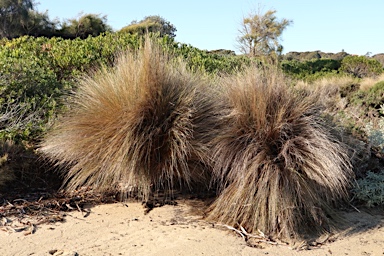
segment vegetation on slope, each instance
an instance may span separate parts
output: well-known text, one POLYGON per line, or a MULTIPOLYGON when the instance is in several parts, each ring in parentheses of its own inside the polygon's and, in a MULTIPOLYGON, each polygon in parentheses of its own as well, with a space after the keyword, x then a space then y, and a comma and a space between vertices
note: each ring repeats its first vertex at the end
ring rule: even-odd
MULTIPOLYGON (((109 73, 119 77, 115 71, 119 67, 118 56, 125 52, 136 52, 144 43, 143 39, 136 34, 122 33, 107 33, 100 36, 69 40, 60 38, 46 38, 22 37, 11 40, 5 39, 1 41, 0 56, 1 76, 0 82, 1 120, 0 136, 2 145, 0 164, 0 178, 3 188, 11 188, 10 181, 15 178, 19 180, 29 174, 43 178, 30 170, 41 170, 44 174, 46 169, 37 159, 37 146, 45 132, 54 124, 68 129, 73 122, 61 116, 83 114, 84 102, 91 103, 96 101, 87 101, 80 97, 73 106, 73 92, 81 92, 84 84, 84 75, 98 76, 96 71, 103 67, 109 71, 98 79, 107 78, 109 73), (28 168, 16 163, 30 163, 28 168), (33 159, 28 162, 24 159, 33 159)), ((317 104, 323 105, 325 111, 317 112, 315 116, 303 112, 302 118, 311 117, 322 121, 325 116, 330 116, 334 121, 347 132, 337 138, 332 137, 326 147, 335 149, 331 152, 335 157, 339 154, 341 161, 331 161, 336 168, 349 170, 343 149, 335 142, 339 140, 350 145, 348 153, 351 158, 358 181, 352 192, 357 200, 370 206, 382 205, 382 191, 377 189, 382 182, 383 160, 383 97, 383 80, 380 76, 382 69, 374 62, 365 60, 369 57, 359 58, 345 58, 340 59, 284 60, 279 63, 282 70, 294 80, 278 80, 270 83, 270 91, 259 90, 258 105, 263 103, 263 96, 270 95, 277 98, 265 105, 267 111, 273 111, 273 106, 283 112, 306 103, 305 99, 291 93, 291 85, 305 95, 317 95, 317 104), (347 70, 372 70, 361 75, 347 70), (356 65, 356 69, 346 69, 346 63, 356 65), (285 105, 281 101, 291 94, 285 105)), ((133 166, 139 166, 144 172, 135 172, 132 179, 122 179, 128 184, 136 183, 131 181, 143 178, 146 182, 138 183, 142 194, 147 197, 152 189, 151 185, 157 182, 157 188, 165 188, 169 190, 176 184, 190 184, 207 179, 199 170, 212 168, 213 173, 225 170, 210 161, 221 154, 219 149, 214 155, 203 155, 204 145, 209 147, 213 145, 211 139, 202 135, 194 134, 195 141, 183 140, 194 146, 178 151, 176 147, 183 146, 181 142, 166 144, 156 144, 156 139, 162 136, 152 125, 143 130, 150 135, 152 144, 141 142, 139 148, 147 148, 150 155, 140 154, 133 166), (156 157, 165 160, 154 167, 152 159, 156 157), (197 173, 191 172, 191 165, 197 173), (155 172, 150 174, 149 169, 155 172)), ((211 89, 219 90, 214 94, 204 94, 200 100, 212 100, 226 102, 215 98, 226 92, 230 92, 226 97, 235 97, 241 90, 227 91, 231 84, 218 86, 219 77, 234 77, 252 63, 271 71, 270 65, 255 58, 235 55, 224 51, 216 52, 203 51, 186 44, 181 44, 168 37, 157 37, 156 44, 177 58, 182 58, 185 66, 186 77, 207 76, 210 80, 211 89)), ((56 154, 53 158, 67 154, 61 161, 71 170, 67 176, 67 182, 73 182, 72 189, 83 184, 96 185, 101 179, 106 188, 111 183, 115 188, 123 174, 118 171, 103 171, 127 169, 122 161, 113 161, 115 165, 106 160, 111 151, 105 150, 105 143, 100 143, 93 147, 72 147, 56 154), (88 158, 83 155, 102 156, 104 151, 104 160, 88 158), (99 178, 85 171, 98 169, 99 178), (79 169, 84 170, 82 177, 76 176, 79 169), (81 148, 93 148, 97 151, 80 150, 81 148), (109 172, 112 176, 104 175, 109 172), (88 163, 95 163, 92 167, 88 163)), ((320 179, 317 184, 325 188, 324 195, 330 200, 322 202, 312 196, 313 192, 293 186, 289 187, 291 192, 297 193, 300 202, 287 200, 288 204, 297 204, 299 211, 285 215, 275 211, 276 216, 292 216, 309 219, 315 224, 321 218, 326 224, 327 209, 333 199, 345 194, 347 180, 342 174, 335 186, 320 179), (325 212, 310 212, 312 208, 318 206, 325 212)), ((237 219, 251 230, 262 224, 271 234, 282 231, 275 225, 273 215, 260 222, 252 222, 250 217, 258 211, 243 212, 241 208, 234 211, 241 214, 234 218, 215 208, 220 209, 220 203, 215 203, 211 212, 220 212, 222 219, 237 219)), ((223 184, 218 201, 237 200, 233 188, 243 188, 246 194, 253 194, 245 189, 261 190, 254 174, 253 186, 242 186, 241 179, 234 177, 227 180, 229 171, 214 181, 223 184)), ((283 151, 285 144, 295 137, 272 137, 266 131, 274 124, 258 120, 265 126, 257 126, 256 141, 273 140, 277 148, 262 146, 251 148, 257 152, 265 150, 273 152, 283 151)), ((223 118, 207 125, 209 132, 220 133, 226 129, 212 128, 231 116, 224 117, 220 111, 212 115, 202 108, 192 127, 197 128, 211 116, 223 118)), ((148 119, 160 121, 156 125, 166 130, 175 125, 175 129, 185 135, 189 129, 182 131, 177 123, 167 123, 168 118, 158 119, 159 112, 149 110, 153 115, 148 119)), ((144 94, 152 102, 159 104, 151 110, 164 109, 168 114, 173 111, 162 107, 163 100, 169 101, 165 94, 148 93, 144 94)), ((280 224, 286 227, 287 235, 300 229, 292 219, 280 224)), ((285 156, 297 159, 301 158, 310 159, 299 155, 300 147, 292 148, 285 156)), ((260 168, 255 170, 267 173, 262 167, 272 158, 266 155, 265 162, 250 161, 254 164, 259 163, 260 168)), ((276 198, 284 194, 279 187, 270 185, 269 189, 274 188, 276 193, 267 195, 276 198)), ((275 208, 272 202, 257 210, 265 212, 275 208)), ((328 134, 327 127, 315 123, 321 134, 328 134)), ((295 176, 290 174, 288 167, 279 169, 289 179, 295 176)), ((120 154, 119 147, 116 147, 116 159, 126 159, 126 154, 120 154)), ((125 130, 118 125, 108 130, 110 138, 114 130, 125 130)), ((81 139, 73 137, 57 147, 71 141, 81 143, 81 139)), ((117 110, 103 116, 113 117, 120 114, 117 110)), ((173 102, 187 91, 179 91, 180 95, 170 99, 173 102)), ((102 123, 100 118, 99 127, 107 128, 109 123, 102 123)), ((243 103, 252 103, 252 99, 245 97, 243 103)), ((187 106, 201 107, 199 101, 187 106)), ((24 179, 24 183, 34 184, 32 179, 24 179)), ((137 108, 136 119, 144 109, 137 108)), ((108 108, 99 105, 100 113, 108 108)), ((99 84, 88 78, 88 84, 99 84)), ((145 83, 141 83, 137 88, 146 88, 145 83)), ((273 176, 264 176, 273 183, 273 176)), ((304 178, 300 186, 307 186, 304 178)), ((232 150, 233 153, 241 153, 241 150, 232 150)), ((251 97, 252 91, 243 96, 251 97)), ((309 177, 310 173, 304 170, 304 174, 309 177)), ((178 116, 185 112, 179 109, 178 116)), ((106 92, 99 95, 106 98, 106 92)), ((235 144, 229 143, 228 149, 235 144)), ((246 197, 252 201, 255 197, 246 197)), ((92 116, 91 121, 98 119, 92 116)), ((138 134, 136 142, 141 138, 138 134)), ((345 177, 350 176, 348 170, 345 177)), ((323 166, 326 161, 318 164, 323 166)), ((305 127, 305 121, 300 129, 305 127)), ((305 167, 305 161, 300 161, 305 167)), ((300 165, 294 165, 299 169, 300 165)))

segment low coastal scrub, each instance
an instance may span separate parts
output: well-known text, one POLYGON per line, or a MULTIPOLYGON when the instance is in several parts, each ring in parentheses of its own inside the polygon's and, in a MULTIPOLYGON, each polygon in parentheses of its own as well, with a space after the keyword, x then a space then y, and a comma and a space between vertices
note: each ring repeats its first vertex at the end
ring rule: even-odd
POLYGON ((366 177, 357 180, 357 184, 353 191, 357 200, 366 205, 367 207, 384 206, 384 171, 382 170, 378 173, 368 171, 366 177))

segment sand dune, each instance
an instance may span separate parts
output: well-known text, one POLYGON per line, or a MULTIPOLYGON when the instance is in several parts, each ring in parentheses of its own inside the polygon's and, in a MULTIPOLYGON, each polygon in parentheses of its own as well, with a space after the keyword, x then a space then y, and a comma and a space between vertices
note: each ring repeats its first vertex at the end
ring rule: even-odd
MULTIPOLYGON (((88 208, 89 213, 76 211, 65 213, 64 222, 47 223, 34 226, 33 234, 27 230, 17 229, 17 225, 23 225, 14 218, 8 218, 8 225, 3 222, 0 232, 0 241, 1 255, 7 256, 20 255, 159 255, 273 255, 373 255, 384 255, 384 215, 354 212, 344 213, 345 218, 350 222, 350 228, 332 236, 322 245, 311 244, 310 250, 296 250, 287 245, 269 245, 261 242, 258 249, 250 247, 240 235, 222 226, 205 222, 197 210, 199 202, 191 200, 180 200, 176 206, 168 205, 155 208, 146 215, 142 205, 138 202, 120 203, 100 205, 88 208)), ((31 224, 39 221, 37 217, 30 220, 31 224)), ((27 220, 23 220, 24 225, 28 225, 27 220)))

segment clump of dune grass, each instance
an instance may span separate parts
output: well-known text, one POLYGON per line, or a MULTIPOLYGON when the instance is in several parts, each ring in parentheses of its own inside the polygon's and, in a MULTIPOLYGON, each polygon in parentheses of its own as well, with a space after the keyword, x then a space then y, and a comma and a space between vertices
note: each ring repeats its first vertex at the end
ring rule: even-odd
POLYGON ((290 88, 285 78, 276 70, 251 68, 234 76, 225 78, 222 85, 226 90, 227 115, 224 119, 225 126, 215 138, 212 155, 215 161, 214 170, 214 177, 219 189, 219 195, 210 207, 207 218, 236 227, 243 227, 250 233, 260 231, 274 238, 299 238, 308 231, 322 231, 329 228, 332 211, 332 204, 338 200, 347 197, 347 191, 352 173, 350 163, 345 149, 333 136, 320 117, 320 110, 315 103, 316 99, 310 95, 290 88))
POLYGON ((206 184, 205 179, 209 177, 205 169, 208 161, 207 154, 207 142, 213 134, 211 129, 218 123, 214 115, 217 107, 207 79, 202 75, 189 72, 182 61, 165 52, 151 38, 146 38, 144 46, 136 51, 130 51, 121 55, 114 68, 104 68, 100 71, 81 80, 78 90, 73 95, 70 105, 71 110, 61 118, 45 137, 41 149, 44 155, 65 169, 66 185, 68 189, 75 189, 81 186, 91 186, 95 189, 105 190, 125 187, 125 190, 137 190, 142 198, 147 199, 151 192, 161 189, 171 191, 175 185, 189 187, 200 182, 206 184))

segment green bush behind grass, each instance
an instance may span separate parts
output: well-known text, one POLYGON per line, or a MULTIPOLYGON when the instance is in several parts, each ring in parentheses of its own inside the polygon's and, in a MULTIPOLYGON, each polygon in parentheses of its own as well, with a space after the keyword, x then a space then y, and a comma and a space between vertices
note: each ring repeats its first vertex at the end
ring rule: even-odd
POLYGON ((287 74, 295 79, 309 81, 307 82, 312 82, 320 78, 337 75, 341 66, 341 60, 329 59, 313 59, 311 60, 306 60, 302 61, 294 60, 283 60, 280 65, 283 71, 287 74))
MULTIPOLYGON (((0 41, 0 138, 31 141, 38 137, 47 125, 64 107, 63 96, 76 89, 76 79, 83 74, 97 68, 102 65, 113 65, 116 55, 120 52, 130 49, 137 49, 142 43, 142 38, 136 34, 122 33, 107 33, 99 36, 82 39, 77 38, 72 40, 59 38, 30 37, 26 36, 10 40, 4 39, 0 41)), ((208 74, 231 73, 257 61, 244 56, 204 51, 187 44, 181 44, 168 37, 158 37, 160 44, 166 49, 187 60, 188 66, 193 70, 201 70, 208 74)), ((343 59, 320 58, 302 61, 294 60, 282 60, 280 65, 284 72, 295 79, 300 79, 308 81, 313 81, 319 78, 338 75, 344 73, 343 69, 350 61, 347 57, 343 59)), ((355 63, 371 63, 364 58, 349 58, 355 63)), ((379 69, 375 64, 375 70, 379 73, 379 69)))
MULTIPOLYGON (((116 56, 121 52, 131 49, 137 49, 142 43, 142 37, 134 34, 120 33, 107 33, 99 36, 82 39, 77 38, 72 40, 59 38, 30 37, 26 36, 11 40, 4 39, 0 41, 0 101, 1 105, 0 112, 0 139, 8 139, 16 141, 35 141, 46 128, 46 124, 52 121, 58 113, 64 109, 65 105, 63 96, 76 89, 76 79, 81 75, 96 69, 102 65, 113 65, 116 56)), ((230 73, 251 62, 248 58, 239 56, 214 54, 203 51, 186 44, 181 44, 168 37, 159 37, 158 41, 165 48, 186 59, 190 68, 194 70, 198 69, 210 74, 216 74, 221 72, 230 73)))
POLYGON ((384 206, 384 170, 380 170, 382 172, 376 173, 369 171, 367 173, 367 177, 357 180, 357 184, 353 191, 355 195, 356 199, 360 201, 368 207, 384 206))
MULTIPOLYGON (((16 143, 23 143, 34 144, 46 129, 49 124, 66 108, 65 96, 76 89, 77 79, 82 75, 104 65, 112 66, 118 53, 130 49, 137 49, 142 43, 142 38, 135 34, 119 33, 107 33, 99 36, 73 40, 58 38, 30 37, 26 36, 10 40, 4 39, 0 41, 0 141, 12 141, 16 143)), ((258 60, 253 59, 243 56, 204 51, 187 44, 181 44, 168 37, 158 38, 160 43, 164 48, 185 59, 190 69, 203 71, 207 74, 214 75, 225 73, 232 73, 258 60)), ((284 60, 279 64, 285 73, 295 79, 301 79, 310 82, 320 78, 346 74, 342 67, 344 59, 329 59, 322 58, 302 61, 293 60, 284 60)), ((367 91, 356 90, 347 96, 350 103, 359 106, 365 107, 365 111, 378 112, 382 120, 382 114, 384 82, 380 82, 367 91)), ((372 205, 382 204, 382 190, 370 193, 365 186, 365 181, 359 181, 360 187, 355 190, 358 198, 372 205)), ((372 185, 382 184, 382 179, 371 180, 369 176, 367 182, 372 185)), ((379 74, 382 70, 375 64, 375 74, 379 74)), ((360 63, 356 59, 351 63, 360 63)), ((367 63, 364 58, 363 63, 367 63)))
POLYGON ((380 113, 381 108, 384 103, 384 81, 380 81, 375 84, 370 88, 367 90, 359 90, 355 92, 350 95, 350 100, 352 104, 365 107, 365 112, 369 112, 372 111, 376 112, 376 116, 380 115, 384 115, 384 113, 380 113))

